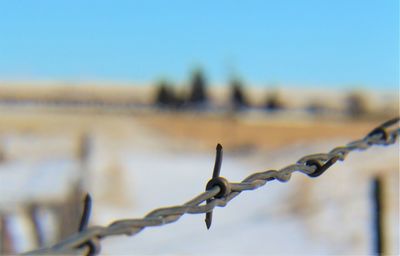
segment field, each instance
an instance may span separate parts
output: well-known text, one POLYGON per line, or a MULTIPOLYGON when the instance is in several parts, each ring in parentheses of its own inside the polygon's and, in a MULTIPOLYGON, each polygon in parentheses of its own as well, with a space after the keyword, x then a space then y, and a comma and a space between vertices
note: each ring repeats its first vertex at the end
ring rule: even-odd
MULTIPOLYGON (((46 206, 64 201, 73 188, 75 180, 82 181, 82 189, 92 195, 94 203, 91 225, 104 225, 121 218, 140 217, 155 208, 183 203, 203 190, 211 176, 216 144, 221 142, 225 151, 221 174, 235 182, 255 171, 278 168, 291 164, 306 154, 325 152, 332 148, 362 137, 385 118, 353 120, 339 117, 317 117, 290 113, 270 114, 255 112, 233 114, 228 112, 219 113, 179 112, 154 110, 102 111, 98 109, 54 108, 39 107, 35 108, 1 106, 0 137, 2 199, 0 210, 13 216, 15 251, 19 252, 37 248, 37 244, 28 233, 23 209, 27 199, 46 206), (86 138, 88 143, 86 157, 82 160, 82 138, 86 138), (30 175, 25 187, 17 187, 23 175, 30 175)), ((177 222, 166 227, 146 229, 136 237, 116 237, 105 240, 102 246, 104 254, 128 254, 133 251, 138 254, 172 255, 229 254, 243 255, 272 253, 277 254, 301 253, 306 254, 366 254, 372 251, 370 184, 372 177, 379 176, 385 180, 387 199, 385 206, 388 252, 398 252, 398 147, 368 149, 365 153, 356 153, 320 178, 312 180, 298 173, 288 184, 272 183, 259 191, 245 193, 225 208, 215 210, 214 223, 210 231, 205 231, 204 216, 186 216, 177 222)), ((43 217, 42 224, 48 234, 56 234, 54 218, 45 217, 54 214, 49 210, 43 217)), ((56 242, 47 234, 46 245, 56 242)))
POLYGON ((287 118, 283 115, 264 115, 260 114, 248 115, 185 113, 165 113, 154 111, 150 113, 120 114, 114 115, 110 114, 54 111, 46 112, 31 111, 31 113, 17 110, 13 111, 0 110, 1 116, 0 125, 0 133, 34 133, 40 135, 57 135, 80 136, 83 132, 100 133, 105 137, 117 140, 127 140, 137 138, 136 133, 138 129, 153 133, 166 139, 174 140, 176 144, 190 144, 194 150, 211 148, 220 142, 229 150, 234 150, 246 147, 261 149, 272 149, 298 143, 314 142, 326 139, 345 138, 357 138, 361 135, 366 134, 374 125, 385 120, 381 119, 370 121, 360 121, 329 119, 324 120, 313 118, 287 118))

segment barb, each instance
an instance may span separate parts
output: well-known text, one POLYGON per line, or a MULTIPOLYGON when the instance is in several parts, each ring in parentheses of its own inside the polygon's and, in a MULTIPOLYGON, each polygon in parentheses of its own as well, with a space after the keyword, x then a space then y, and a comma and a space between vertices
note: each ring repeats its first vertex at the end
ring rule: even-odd
POLYGON ((80 232, 86 229, 89 223, 90 214, 91 210, 91 206, 92 202, 90 194, 86 194, 84 201, 84 204, 83 211, 81 219, 78 230, 80 232))
MULTIPOLYGON (((86 228, 53 246, 25 253, 25 255, 46 254, 86 254, 86 255, 99 253, 100 249, 100 241, 106 237, 125 234, 133 236, 147 227, 160 226, 168 224, 176 221, 185 214, 203 214, 211 212, 216 207, 224 207, 233 199, 243 191, 252 190, 262 187, 268 182, 273 180, 277 180, 281 182, 287 182, 290 178, 293 172, 300 172, 312 177, 317 177, 323 173, 338 161, 343 161, 349 153, 355 150, 365 150, 374 145, 381 145, 385 146, 395 143, 400 133, 398 126, 394 127, 400 120, 400 118, 394 118, 382 124, 371 131, 368 135, 361 139, 351 142, 344 146, 336 147, 329 152, 304 156, 294 164, 285 167, 279 170, 270 170, 252 174, 238 183, 227 183, 230 190, 226 193, 222 193, 224 186, 215 185, 211 186, 205 191, 182 205, 156 209, 139 219, 124 219, 116 221, 107 226, 95 226, 86 228)), ((218 178, 221 161, 217 160, 213 177, 218 169, 218 178)))
MULTIPOLYGON (((208 204, 209 203, 215 198, 222 198, 228 195, 231 191, 230 185, 228 181, 224 178, 219 176, 222 162, 222 145, 218 144, 216 148, 217 153, 214 167, 212 179, 207 183, 206 188, 207 191, 212 189, 217 186, 220 190, 218 194, 214 196, 214 198, 209 199, 205 202, 208 204)), ((212 220, 212 210, 208 212, 207 211, 205 221, 207 229, 211 228, 212 220)))

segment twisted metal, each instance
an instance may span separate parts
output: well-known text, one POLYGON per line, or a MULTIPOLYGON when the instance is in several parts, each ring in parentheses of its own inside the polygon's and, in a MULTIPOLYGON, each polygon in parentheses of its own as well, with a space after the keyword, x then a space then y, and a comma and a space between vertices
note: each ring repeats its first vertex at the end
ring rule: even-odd
POLYGON ((277 180, 281 182, 287 182, 291 177, 292 173, 298 171, 311 177, 317 177, 338 161, 343 161, 349 153, 355 150, 365 150, 372 146, 377 145, 385 146, 396 143, 400 130, 396 124, 400 121, 400 118, 394 118, 382 124, 374 129, 363 138, 335 148, 327 153, 321 153, 304 156, 295 163, 278 170, 270 170, 262 172, 254 173, 237 183, 227 183, 229 193, 225 196, 221 198, 216 197, 222 189, 228 189, 219 186, 215 186, 198 195, 192 199, 181 205, 155 209, 142 218, 136 219, 124 219, 116 221, 106 226, 95 226, 87 228, 50 247, 24 253, 23 255, 64 254, 94 255, 100 253, 100 240, 110 236, 127 235, 133 236, 147 227, 162 226, 176 221, 185 214, 203 214, 211 212, 216 207, 224 207, 233 199, 243 191, 252 190, 262 187, 268 182, 273 180, 277 180))

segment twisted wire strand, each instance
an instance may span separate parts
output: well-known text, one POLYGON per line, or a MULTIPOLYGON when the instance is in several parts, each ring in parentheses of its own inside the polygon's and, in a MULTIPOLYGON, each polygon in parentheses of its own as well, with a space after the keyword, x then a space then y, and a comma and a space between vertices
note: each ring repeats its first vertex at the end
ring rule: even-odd
POLYGON ((185 214, 204 214, 211 211, 216 207, 224 207, 233 199, 243 191, 254 190, 264 186, 268 181, 277 180, 281 182, 286 182, 290 180, 292 173, 296 172, 300 172, 311 177, 317 177, 312 175, 320 169, 324 168, 323 172, 338 161, 343 161, 349 153, 355 150, 365 150, 375 145, 387 145, 394 144, 400 134, 400 129, 392 126, 396 125, 400 120, 400 118, 394 118, 383 123, 363 138, 335 148, 327 153, 323 153, 307 155, 301 158, 294 164, 292 164, 278 170, 270 170, 254 173, 237 183, 229 183, 230 189, 230 193, 222 198, 214 198, 220 192, 221 188, 216 186, 198 195, 192 199, 181 205, 155 209, 142 218, 136 219, 123 219, 115 221, 107 226, 93 226, 75 234, 60 242, 50 247, 40 249, 23 254, 28 255, 49 254, 53 255, 60 254, 92 255, 100 252, 100 240, 110 236, 127 235, 132 236, 140 232, 145 228, 165 225, 177 221, 185 214), (314 164, 308 164, 313 161, 314 164))

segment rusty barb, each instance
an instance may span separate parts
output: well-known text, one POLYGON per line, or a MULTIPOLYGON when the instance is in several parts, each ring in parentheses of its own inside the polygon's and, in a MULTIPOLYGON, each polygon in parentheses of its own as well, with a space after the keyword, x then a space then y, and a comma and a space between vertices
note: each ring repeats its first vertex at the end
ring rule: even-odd
POLYGON ((212 221, 212 212, 215 207, 224 207, 233 199, 241 193, 245 191, 258 189, 263 186, 268 182, 275 180, 282 182, 287 182, 291 177, 292 173, 296 172, 300 172, 314 178, 320 176, 338 161, 343 161, 349 153, 356 150, 361 151, 365 150, 372 146, 387 146, 395 143, 400 133, 398 125, 400 119, 398 117, 385 122, 374 129, 363 138, 335 148, 327 153, 321 153, 304 156, 295 163, 282 168, 278 170, 269 170, 251 174, 240 182, 235 183, 231 182, 224 178, 219 176, 222 162, 222 146, 218 144, 216 150, 216 156, 212 179, 207 183, 206 190, 192 199, 181 205, 155 209, 142 218, 117 220, 106 226, 96 226, 88 227, 91 204, 91 200, 89 195, 86 196, 80 227, 77 233, 58 243, 50 247, 43 248, 25 253, 27 255, 49 254, 78 255, 93 255, 100 253, 100 241, 106 237, 120 235, 134 235, 140 232, 147 227, 162 226, 177 221, 182 216, 186 214, 206 214, 206 221, 207 228, 210 228, 212 221))

